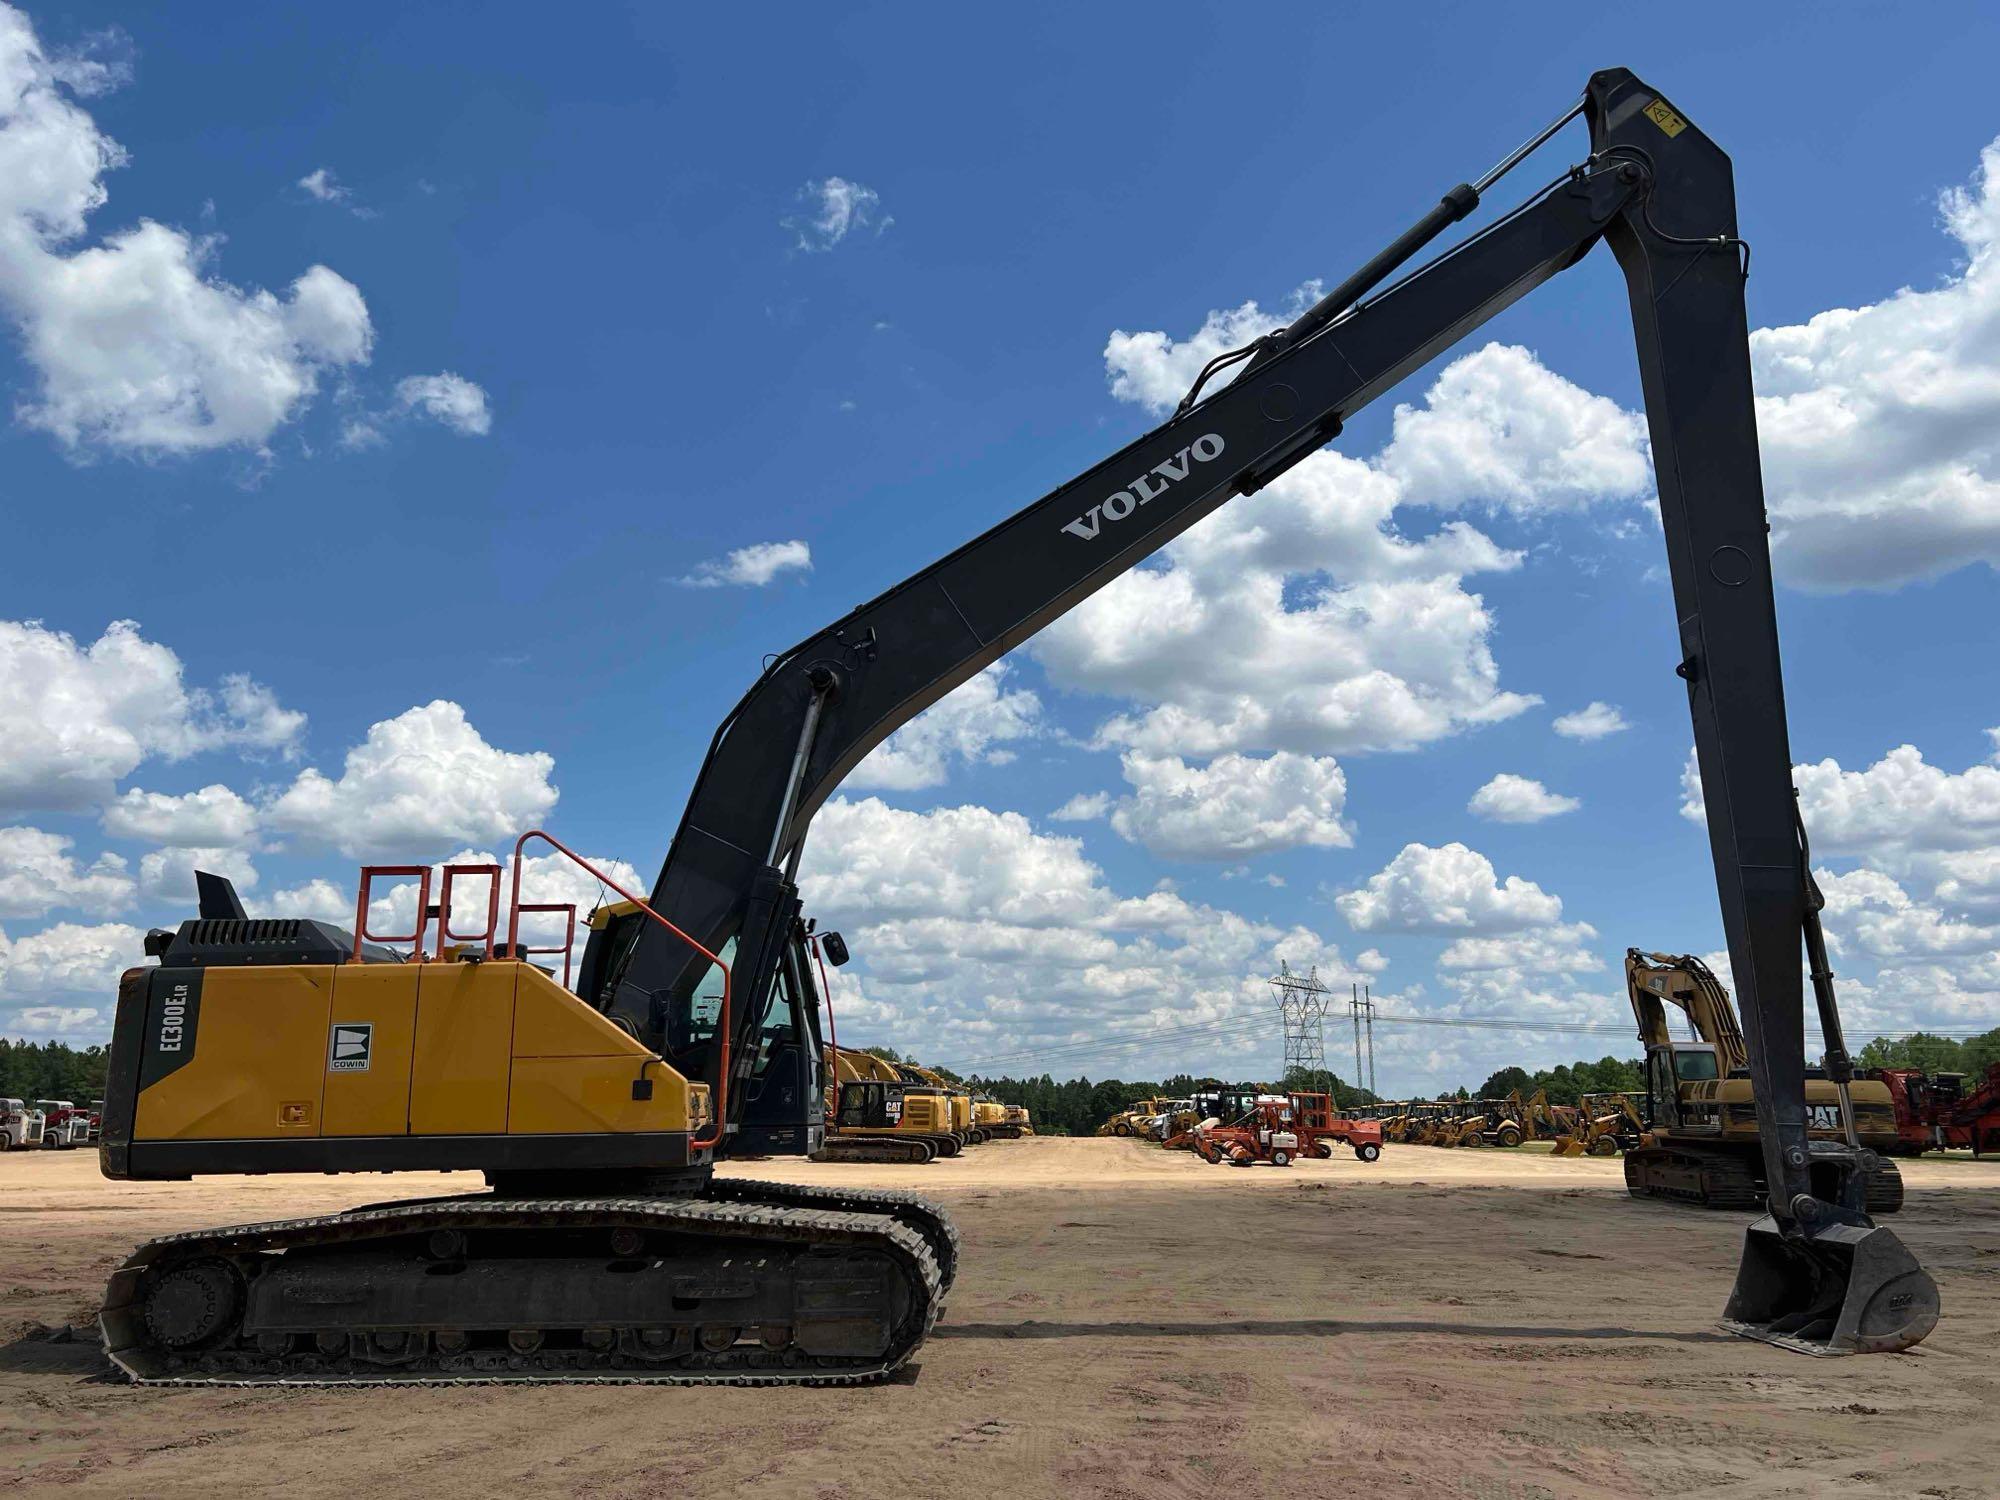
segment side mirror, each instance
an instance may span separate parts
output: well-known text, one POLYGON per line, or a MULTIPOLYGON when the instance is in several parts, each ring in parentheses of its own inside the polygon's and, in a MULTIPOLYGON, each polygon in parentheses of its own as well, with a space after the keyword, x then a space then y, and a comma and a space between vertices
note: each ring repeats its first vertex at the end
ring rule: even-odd
POLYGON ((822 950, 827 961, 835 967, 843 966, 849 962, 850 952, 841 935, 836 932, 827 932, 820 939, 822 950))

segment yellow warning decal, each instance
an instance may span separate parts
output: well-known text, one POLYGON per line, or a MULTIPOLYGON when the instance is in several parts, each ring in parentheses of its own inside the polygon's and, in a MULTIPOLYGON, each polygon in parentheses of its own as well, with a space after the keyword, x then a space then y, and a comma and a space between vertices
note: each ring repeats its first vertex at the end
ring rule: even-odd
POLYGON ((1656 99, 1642 111, 1670 138, 1675 137, 1687 128, 1688 122, 1661 99, 1656 99))

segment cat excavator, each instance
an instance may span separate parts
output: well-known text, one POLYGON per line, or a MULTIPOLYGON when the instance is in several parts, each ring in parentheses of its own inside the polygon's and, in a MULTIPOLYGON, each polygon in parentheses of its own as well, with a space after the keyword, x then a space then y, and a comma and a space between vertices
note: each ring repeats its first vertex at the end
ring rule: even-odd
MULTIPOLYGON (((1627 989, 1646 1055, 1646 1136, 1625 1151, 1624 1168, 1630 1194, 1721 1208, 1752 1207, 1764 1194, 1763 1159, 1746 1042, 1728 992, 1702 960, 1692 955, 1662 955, 1630 949, 1625 958, 1627 989), (1683 1012, 1695 1039, 1675 1040, 1666 1017, 1669 1003, 1683 1012)), ((1890 1087, 1878 1079, 1827 1077, 1804 1078, 1807 1134, 1811 1141, 1853 1139, 1872 1162, 1866 1177, 1865 1206, 1872 1214, 1898 1211, 1904 1198, 1900 1171, 1890 1156, 1901 1141, 1890 1087)))
MULTIPOLYGON (((119 982, 101 1148, 107 1176, 157 1182, 238 1173, 478 1170, 489 1192, 163 1236, 144 1243, 111 1276, 99 1322, 111 1360, 137 1380, 200 1384, 615 1380, 668 1383, 849 1384, 887 1379, 921 1347, 954 1276, 958 1241, 946 1214, 909 1195, 752 1181, 722 1171, 734 1157, 814 1154, 826 1133, 818 960, 841 957, 803 914, 797 872, 816 811, 886 736, 1222 506, 1252 496, 1339 435, 1354 415, 1602 243, 1624 272, 1651 440, 1684 682, 1703 783, 1714 873, 1749 1046, 1765 1212, 1748 1230, 1725 1327, 1810 1354, 1898 1351, 1921 1341, 1938 1317, 1937 1288, 1909 1251, 1865 1212, 1870 1156, 1853 1135, 1811 1140, 1806 1127, 1800 946, 1806 944, 1829 1074, 1844 1095, 1850 1076, 1793 792, 1743 296, 1747 267, 1729 159, 1687 113, 1627 70, 1596 72, 1575 105, 1477 180, 1453 187, 1417 222, 1289 323, 1210 360, 1171 416, 1099 463, 790 648, 776 652, 714 733, 657 881, 642 898, 539 829, 515 843, 510 900, 496 868, 483 926, 422 866, 396 876, 420 886, 413 930, 371 935, 366 872, 352 932, 310 919, 249 919, 224 882, 209 882, 196 917, 146 937, 148 958, 119 982), (520 869, 531 841, 581 865, 622 899, 589 929, 573 991, 523 950, 520 869), (1429 260, 1411 263, 1535 151, 1581 116, 1589 149, 1516 206, 1429 260)), ((1260 221, 1258 205, 1234 202, 1237 223, 1260 221)))
POLYGON ((826 1075, 830 1081, 826 1131, 813 1160, 921 1164, 960 1154, 961 1140, 951 1128, 948 1102, 935 1087, 923 1083, 913 1087, 901 1075, 901 1068, 868 1052, 826 1047, 826 1075))

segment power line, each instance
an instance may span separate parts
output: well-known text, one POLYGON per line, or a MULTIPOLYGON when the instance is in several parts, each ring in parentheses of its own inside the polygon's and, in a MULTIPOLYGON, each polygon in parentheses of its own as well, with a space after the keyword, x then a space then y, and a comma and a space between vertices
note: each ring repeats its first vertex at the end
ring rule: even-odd
MULTIPOLYGON (((1063 1062, 1086 1056, 1117 1053, 1169 1044, 1219 1039, 1224 1036, 1282 1029, 1282 1022, 1268 1014, 1229 1018, 1122 1035, 1114 1034, 1011 1051, 964 1063, 956 1071, 989 1075, 996 1068, 1007 1068, 1027 1062, 1063 1062)), ((1588 1022, 1519 1017, 1448 1017, 1376 1011, 1372 1018, 1382 1024, 1479 1031, 1513 1031, 1540 1035, 1617 1036, 1635 1038, 1630 1022, 1588 1022)), ((1905 1036, 1918 1032, 1954 1040, 1978 1036, 1993 1028, 1975 1026, 1915 1027, 1892 1035, 1905 1036)), ((1823 1032, 1808 1027, 1804 1034, 1807 1040, 1824 1041, 1823 1032)))

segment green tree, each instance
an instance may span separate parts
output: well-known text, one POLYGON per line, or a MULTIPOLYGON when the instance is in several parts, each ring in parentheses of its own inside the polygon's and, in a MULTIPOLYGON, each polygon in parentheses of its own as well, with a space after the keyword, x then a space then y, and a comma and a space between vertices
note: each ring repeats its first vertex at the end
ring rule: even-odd
POLYGON ((1476 1096, 1485 1099, 1502 1099, 1517 1090, 1525 1096, 1533 1091, 1536 1083, 1527 1071, 1517 1066, 1500 1068, 1489 1076, 1476 1096))

